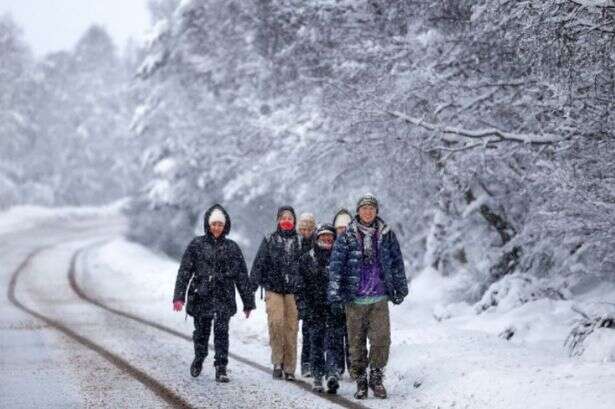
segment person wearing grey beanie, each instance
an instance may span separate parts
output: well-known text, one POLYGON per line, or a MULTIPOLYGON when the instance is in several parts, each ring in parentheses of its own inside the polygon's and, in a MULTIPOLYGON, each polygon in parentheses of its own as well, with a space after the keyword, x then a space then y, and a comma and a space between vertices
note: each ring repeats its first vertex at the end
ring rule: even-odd
POLYGON ((345 307, 351 364, 350 373, 357 383, 356 399, 366 399, 370 388, 377 398, 387 398, 387 393, 383 384, 384 370, 389 358, 391 338, 390 328, 389 301, 396 305, 401 303, 408 294, 408 287, 403 258, 395 232, 379 216, 380 204, 373 194, 364 194, 357 202, 357 214, 348 227, 346 232, 337 239, 333 249, 329 265, 329 277, 328 300, 331 304, 345 307), (370 369, 368 381, 367 371, 368 364, 370 369))

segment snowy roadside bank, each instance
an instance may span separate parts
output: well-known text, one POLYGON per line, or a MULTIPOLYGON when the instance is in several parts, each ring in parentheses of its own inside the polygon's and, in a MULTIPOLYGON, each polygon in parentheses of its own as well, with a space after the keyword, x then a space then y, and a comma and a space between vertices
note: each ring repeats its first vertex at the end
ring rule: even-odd
MULTIPOLYGON (((615 365, 612 361, 612 330, 604 329, 581 358, 569 357, 563 343, 577 315, 571 308, 575 302, 564 300, 536 300, 511 309, 495 309, 478 314, 468 305, 440 305, 442 292, 451 282, 426 270, 412 284, 408 301, 399 307, 392 307, 393 343, 386 381, 392 398, 386 401, 367 401, 368 406, 392 408, 410 404, 417 407, 520 408, 611 408, 615 398, 615 365), (507 328, 514 328, 514 334, 508 341, 497 335, 507 328)), ((177 268, 176 262, 136 244, 123 240, 115 240, 85 255, 83 284, 90 292, 131 312, 142 315, 189 334, 192 330, 191 320, 171 311, 170 301, 177 268)), ((267 365, 269 355, 264 304, 258 300, 256 313, 248 320, 236 315, 231 324, 231 351, 267 365)), ((599 294, 587 294, 581 302, 612 297, 615 288, 602 287, 599 294)), ((354 385, 345 381, 340 393, 350 396, 354 385)), ((187 344, 183 354, 191 355, 191 346, 187 344)))

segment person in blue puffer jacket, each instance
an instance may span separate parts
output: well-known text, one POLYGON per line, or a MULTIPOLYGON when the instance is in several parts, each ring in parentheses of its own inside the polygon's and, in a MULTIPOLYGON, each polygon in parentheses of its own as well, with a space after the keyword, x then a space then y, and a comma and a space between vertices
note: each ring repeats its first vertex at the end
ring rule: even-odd
POLYGON ((345 233, 337 238, 333 248, 329 266, 328 301, 340 309, 345 308, 349 341, 351 365, 350 374, 357 383, 356 399, 365 399, 368 395, 368 385, 376 397, 383 398, 387 396, 383 383, 384 369, 388 361, 391 340, 388 301, 400 305, 408 293, 408 286, 403 259, 398 241, 394 232, 378 215, 379 203, 373 195, 367 193, 357 202, 357 214, 345 233), (369 381, 366 373, 368 364, 370 368, 369 381), (367 346, 368 338, 370 343, 369 360, 367 346))

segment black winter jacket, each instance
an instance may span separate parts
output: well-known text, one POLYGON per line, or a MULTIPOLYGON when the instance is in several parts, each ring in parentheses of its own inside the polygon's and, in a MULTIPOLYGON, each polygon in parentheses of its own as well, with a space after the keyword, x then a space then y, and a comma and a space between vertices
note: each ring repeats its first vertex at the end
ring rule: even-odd
POLYGON ((331 254, 331 250, 323 250, 316 245, 310 251, 302 256, 299 263, 299 272, 302 278, 301 286, 299 296, 299 301, 304 311, 305 318, 317 319, 324 318, 329 308, 328 304, 327 295, 329 277, 328 272, 328 266, 331 254))
POLYGON ((312 236, 308 238, 307 239, 299 235, 299 239, 301 248, 301 253, 304 254, 310 251, 315 245, 315 236, 313 233, 312 236))
POLYGON ((264 238, 259 248, 252 266, 250 277, 253 292, 260 286, 269 291, 282 294, 297 294, 300 284, 300 278, 298 271, 298 263, 299 259, 302 254, 301 244, 296 231, 284 231, 279 228, 264 238))
POLYGON ((212 313, 222 313, 231 316, 237 312, 237 307, 235 299, 235 288, 236 286, 242 300, 244 311, 255 309, 254 294, 250 287, 246 264, 241 249, 234 241, 226 238, 231 229, 231 220, 225 209, 219 205, 214 205, 204 214, 204 221, 205 235, 196 237, 190 242, 183 255, 177 276, 173 301, 184 301, 187 291, 186 310, 187 314, 193 316, 212 313), (224 231, 221 237, 216 240, 209 231, 208 220, 215 207, 219 209, 225 214, 226 220, 224 231))

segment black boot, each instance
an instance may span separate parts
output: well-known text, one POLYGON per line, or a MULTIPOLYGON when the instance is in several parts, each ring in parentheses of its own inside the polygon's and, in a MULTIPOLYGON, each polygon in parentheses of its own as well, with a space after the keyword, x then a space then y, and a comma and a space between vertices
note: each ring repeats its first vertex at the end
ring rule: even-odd
POLYGON ((313 380, 313 384, 312 389, 314 392, 322 393, 324 390, 322 382, 322 377, 320 377, 314 376, 313 380))
POLYGON ((339 381, 337 376, 333 375, 328 377, 326 382, 327 390, 326 392, 330 394, 335 394, 339 388, 339 381))
POLYGON ((202 369, 204 358, 199 356, 196 356, 193 361, 190 368, 190 373, 192 377, 198 377, 200 374, 202 369))
POLYGON ((368 396, 368 383, 366 374, 362 374, 356 377, 357 386, 357 390, 354 396, 357 399, 361 399, 359 400, 366 399, 368 396))
POLYGON ((218 382, 222 383, 226 383, 230 382, 230 380, 227 374, 226 367, 224 366, 217 366, 215 369, 215 380, 218 382))
POLYGON ((283 375, 283 373, 281 365, 277 364, 275 364, 273 370, 272 375, 274 379, 281 379, 283 375))
POLYGON ((369 386, 372 390, 375 397, 383 399, 387 399, 387 392, 383 384, 384 374, 383 369, 379 368, 373 368, 370 371, 369 386))
POLYGON ((294 374, 288 373, 284 373, 285 380, 287 381, 294 382, 296 380, 294 374))

